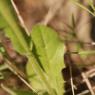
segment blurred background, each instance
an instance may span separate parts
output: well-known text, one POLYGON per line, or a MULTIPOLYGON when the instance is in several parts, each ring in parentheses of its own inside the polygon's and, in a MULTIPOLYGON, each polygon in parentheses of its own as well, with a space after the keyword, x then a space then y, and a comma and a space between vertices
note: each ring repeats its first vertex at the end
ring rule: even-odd
MULTIPOLYGON (((64 79, 66 80, 65 87, 66 91, 65 95, 74 95, 70 93, 73 91, 71 89, 70 78, 71 80, 70 67, 72 70, 72 75, 74 82, 74 88, 76 95, 94 95, 93 92, 95 92, 95 55, 93 52, 95 49, 95 42, 94 44, 95 38, 95 10, 89 3, 90 0, 76 0, 78 1, 78 4, 76 3, 72 2, 75 0, 13 0, 18 10, 20 16, 21 16, 23 20, 25 25, 29 32, 31 32, 33 24, 34 25, 40 23, 48 26, 52 28, 57 32, 60 37, 61 40, 65 43, 66 47, 65 61, 66 67, 63 71, 64 79), (86 54, 82 51, 87 51, 86 54), (91 87, 91 89, 88 84, 88 83, 88 81, 91 87), (87 81, 85 81, 85 77, 86 77, 87 81), (79 4, 81 4, 83 6, 78 5, 79 4), (91 13, 89 12, 90 10, 91 12, 91 13)), ((28 89, 22 82, 13 75, 10 73, 11 78, 3 81, 5 83, 11 86, 12 86, 16 85, 19 89, 22 85, 23 89, 28 89)), ((15 59, 18 61, 22 62, 23 58, 23 56, 16 53, 16 56, 19 56, 15 59)), ((0 90, 0 95, 7 95, 1 88, 0 90)), ((92 4, 93 6, 95 5, 95 1, 93 0, 92 0, 92 4)), ((20 64, 19 67, 22 68, 22 64, 20 64)), ((23 62, 25 63, 27 59, 23 62)))

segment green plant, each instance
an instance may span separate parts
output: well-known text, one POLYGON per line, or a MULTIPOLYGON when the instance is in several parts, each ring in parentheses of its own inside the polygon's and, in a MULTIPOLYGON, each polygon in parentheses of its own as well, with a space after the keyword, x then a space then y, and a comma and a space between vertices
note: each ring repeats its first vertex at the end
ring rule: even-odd
MULTIPOLYGON (((9 37, 12 42, 13 45, 15 50, 21 54, 26 56, 28 58, 28 62, 26 67, 27 77, 27 78, 32 86, 32 91, 40 95, 63 95, 64 91, 64 80, 63 80, 61 72, 64 67, 65 67, 63 58, 65 50, 65 48, 64 44, 59 38, 56 32, 52 29, 43 25, 35 25, 32 30, 32 31, 29 36, 23 28, 18 24, 18 19, 14 10, 11 3, 11 0, 0 0, 0 28, 3 28, 3 31, 6 36, 9 37)), ((20 94, 13 92, 11 92, 9 88, 6 87, 1 85, 2 87, 3 88, 12 95, 22 95, 22 93, 20 94)), ((9 60, 6 58, 5 57, 5 62, 10 64, 9 60)), ((27 93, 26 93, 25 95, 31 95, 27 93)), ((0 37, 1 37, 0 40, 2 40, 2 35, 0 37)), ((0 30, 1 34, 0 32, 1 35, 2 33, 0 30)))
MULTIPOLYGON (((64 59, 63 59, 65 51, 65 46, 64 42, 62 42, 55 31, 49 27, 45 26, 40 24, 33 26, 31 33, 27 33, 26 30, 21 27, 19 23, 18 17, 14 10, 12 5, 11 0, 0 0, 0 28, 3 30, 0 30, 0 43, 2 40, 3 35, 7 37, 9 37, 16 52, 20 53, 21 55, 25 55, 28 59, 28 61, 26 67, 25 66, 26 70, 27 77, 24 77, 29 81, 29 85, 27 82, 23 77, 19 75, 19 71, 15 66, 15 62, 11 62, 6 55, 6 50, 1 45, 0 50, 0 55, 1 53, 4 57, 5 63, 2 65, 0 65, 0 79, 4 78, 3 75, 2 70, 9 69, 21 79, 31 90, 32 91, 24 91, 16 89, 16 90, 9 88, 6 86, 2 84, 1 83, 1 87, 11 95, 53 95, 63 95, 64 91, 64 80, 61 72, 64 67, 65 69, 64 59)), ((76 5, 84 9, 94 16, 95 16, 95 14, 78 2, 74 0, 72 0, 76 5)), ((81 55, 85 55, 95 53, 95 52, 91 51, 79 51, 80 56, 81 55)), ((95 11, 95 8, 92 2, 92 0, 89 0, 89 4, 93 10, 94 11, 95 11)), ((74 19, 72 16, 73 22, 73 27, 74 25, 74 19)))

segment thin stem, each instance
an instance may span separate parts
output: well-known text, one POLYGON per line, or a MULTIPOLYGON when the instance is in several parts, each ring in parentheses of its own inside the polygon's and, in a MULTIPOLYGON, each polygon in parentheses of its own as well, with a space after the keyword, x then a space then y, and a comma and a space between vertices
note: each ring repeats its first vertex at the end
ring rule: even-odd
POLYGON ((37 93, 36 92, 31 86, 25 79, 26 78, 22 71, 20 71, 14 64, 13 66, 13 62, 12 64, 9 60, 5 59, 6 63, 8 66, 8 67, 10 70, 11 71, 16 75, 17 75, 17 76, 26 86, 27 84, 27 88, 28 86, 36 95, 37 93))
POLYGON ((73 78, 72 73, 72 68, 70 64, 69 69, 70 67, 70 73, 71 79, 70 77, 71 83, 72 94, 75 95, 74 88, 73 78))
POLYGON ((89 81, 85 74, 82 72, 82 76, 88 87, 90 91, 91 95, 95 95, 94 91, 93 90, 89 81))
POLYGON ((89 3, 91 7, 93 10, 94 11, 95 11, 94 2, 93 0, 90 0, 89 3))
POLYGON ((80 55, 90 55, 95 54, 95 51, 93 50, 91 51, 81 51, 77 53, 80 55))
POLYGON ((54 2, 55 3, 51 6, 50 6, 49 10, 44 19, 42 22, 42 24, 47 25, 53 18, 61 7, 63 3, 63 0, 58 1, 54 2))
POLYGON ((95 14, 92 12, 87 8, 85 6, 74 0, 70 0, 73 2, 78 6, 83 9, 87 11, 89 13, 95 17, 95 14))
POLYGON ((91 51, 78 51, 72 52, 74 51, 70 52, 67 52, 67 54, 73 54, 86 55, 90 55, 95 54, 95 51, 93 50, 91 51))
POLYGON ((62 40, 66 43, 77 43, 78 45, 78 43, 82 44, 86 44, 90 45, 95 46, 95 42, 83 42, 76 40, 64 40, 66 39, 62 40))
POLYGON ((19 11, 18 10, 18 9, 15 4, 13 0, 11 0, 11 2, 15 11, 17 14, 17 16, 21 24, 21 25, 24 29, 28 36, 29 34, 30 36, 30 34, 26 26, 25 25, 23 18, 21 16, 19 11))
POLYGON ((3 84, 1 84, 1 88, 11 95, 18 95, 16 93, 7 87, 3 84))

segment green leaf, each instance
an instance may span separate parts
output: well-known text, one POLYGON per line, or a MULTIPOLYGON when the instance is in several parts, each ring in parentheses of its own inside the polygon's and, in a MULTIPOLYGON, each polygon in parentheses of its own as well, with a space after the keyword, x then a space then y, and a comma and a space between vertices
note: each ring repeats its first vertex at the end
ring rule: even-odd
POLYGON ((47 76, 46 75, 41 68, 38 62, 37 61, 37 60, 34 55, 33 53, 29 54, 28 58, 29 60, 28 61, 28 65, 26 66, 29 72, 29 68, 30 70, 29 74, 27 71, 28 75, 28 80, 29 78, 32 82, 31 81, 32 86, 33 88, 34 87, 33 90, 35 88, 35 91, 40 93, 38 94, 41 95, 55 95, 55 93, 53 89, 52 89, 48 80, 47 81, 47 76), (35 73, 38 77, 38 80, 43 82, 39 85, 39 82, 35 81, 37 82, 34 82, 36 78, 37 77, 33 78, 34 75, 35 77, 35 73), (40 85, 40 87, 42 88, 38 89, 40 85), (46 94, 43 93, 45 92, 46 94), (42 93, 44 94, 40 94, 41 93, 42 93), (30 75, 30 76, 29 77, 29 75, 30 75), (36 89, 35 87, 36 86, 36 89), (45 90, 44 91, 44 89, 45 89, 45 90), (47 94, 48 93, 50 94, 47 94), (34 86, 33 86, 33 85, 34 85, 34 86))
POLYGON ((5 28, 7 25, 4 20, 1 14, 0 15, 0 28, 5 28))
MULTIPOLYGON (((64 91, 64 83, 61 72, 64 67, 65 67, 63 58, 65 50, 65 48, 64 44, 60 39, 57 34, 54 30, 48 27, 41 25, 37 25, 33 27, 31 35, 33 43, 34 43, 34 51, 33 51, 35 55, 37 55, 36 57, 38 61, 40 66, 45 74, 48 81, 51 87, 57 95, 63 95, 64 91)), ((44 85, 43 80, 39 78, 39 75, 35 72, 37 71, 33 71, 32 67, 32 63, 31 61, 28 65, 27 63, 27 72, 30 77, 29 76, 29 80, 30 80, 33 87, 39 91, 44 90, 46 90, 46 87, 44 85)))
POLYGON ((28 50, 28 45, 25 37, 23 37, 27 35, 23 35, 23 33, 21 32, 23 32, 18 22, 18 20, 16 16, 15 11, 13 9, 11 2, 11 0, 0 0, 0 14, 3 16, 0 16, 0 22, 1 24, 0 25, 2 29, 2 25, 3 26, 5 33, 10 37, 15 48, 18 52, 22 53, 26 53, 28 50))

